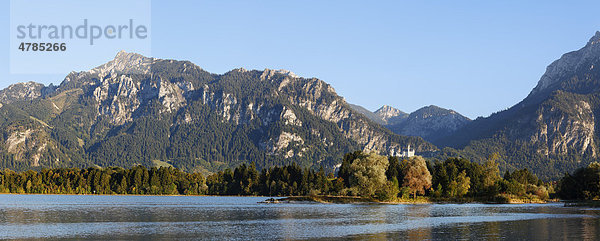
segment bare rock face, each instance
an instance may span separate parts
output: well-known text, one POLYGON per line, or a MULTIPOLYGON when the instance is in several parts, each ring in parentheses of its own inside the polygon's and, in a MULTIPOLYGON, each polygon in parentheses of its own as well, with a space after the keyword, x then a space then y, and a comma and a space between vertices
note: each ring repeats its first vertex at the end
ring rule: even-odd
POLYGON ((281 114, 280 117, 280 119, 284 120, 284 124, 287 125, 302 126, 302 121, 298 119, 294 112, 290 109, 284 107, 284 109, 281 114))
MULTIPOLYGON (((536 112, 535 118, 532 122, 535 127, 532 132, 523 130, 510 132, 514 139, 525 139, 531 146, 535 146, 537 153, 547 156, 567 155, 573 152, 583 155, 588 155, 591 157, 596 157, 598 152, 598 146, 596 143, 595 126, 597 122, 594 114, 594 110, 591 104, 582 96, 559 92, 557 95, 553 96, 551 100, 542 104, 536 112)), ((523 117, 522 121, 526 121, 523 117)))
POLYGON ((192 83, 188 82, 181 82, 173 83, 166 81, 161 80, 159 83, 160 85, 159 87, 158 98, 164 107, 161 111, 165 111, 169 113, 176 111, 187 103, 185 96, 195 89, 192 83))
POLYGON ((137 97, 140 87, 140 83, 136 83, 130 78, 122 74, 120 77, 108 78, 101 82, 93 92, 95 99, 98 103, 97 107, 98 115, 108 116, 113 124, 119 125, 132 120, 132 113, 140 106, 140 101, 137 97))
POLYGON ((277 138, 271 139, 266 143, 264 143, 264 147, 268 150, 268 154, 275 155, 282 152, 286 154, 286 158, 293 157, 293 150, 288 150, 289 145, 292 144, 299 146, 303 145, 304 141, 301 137, 296 134, 286 132, 282 132, 277 138), (291 153, 288 151, 292 151, 291 153))
POLYGON ((31 166, 36 167, 44 164, 46 165, 54 163, 60 156, 50 156, 47 151, 56 147, 56 143, 44 132, 42 128, 35 128, 35 127, 24 129, 20 127, 13 127, 11 128, 7 128, 6 132, 8 136, 1 147, 9 154, 13 156, 14 160, 22 162, 29 162, 31 166))
POLYGON ((584 101, 578 101, 573 107, 572 111, 565 112, 555 107, 542 107, 538 113, 538 117, 536 121, 539 127, 539 131, 531 137, 532 142, 539 142, 541 147, 538 151, 545 155, 567 154, 569 150, 575 150, 582 154, 589 152, 593 157, 597 157, 597 146, 595 142, 595 119, 590 104, 584 101))

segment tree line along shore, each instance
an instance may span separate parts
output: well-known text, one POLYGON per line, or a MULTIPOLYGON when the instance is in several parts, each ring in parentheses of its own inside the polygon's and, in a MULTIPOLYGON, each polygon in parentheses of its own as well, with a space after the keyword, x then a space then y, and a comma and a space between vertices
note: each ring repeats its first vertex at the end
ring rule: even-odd
POLYGON ((381 202, 491 202, 498 203, 531 202, 544 202, 551 199, 595 200, 600 198, 600 164, 592 163, 587 167, 578 169, 572 174, 566 174, 561 180, 553 182, 543 182, 525 168, 501 175, 496 160, 498 155, 492 155, 482 164, 458 158, 450 158, 444 161, 428 161, 418 156, 402 159, 357 151, 345 155, 337 174, 308 168, 303 168, 296 164, 266 168, 259 171, 254 164, 242 164, 233 169, 227 169, 204 177, 201 173, 188 173, 172 167, 153 167, 135 166, 128 169, 117 167, 77 169, 71 168, 42 169, 38 171, 15 172, 7 169, 0 172, 0 193, 37 194, 123 194, 146 195, 220 195, 243 196, 294 196, 291 200, 329 202, 360 202, 364 201, 381 202))

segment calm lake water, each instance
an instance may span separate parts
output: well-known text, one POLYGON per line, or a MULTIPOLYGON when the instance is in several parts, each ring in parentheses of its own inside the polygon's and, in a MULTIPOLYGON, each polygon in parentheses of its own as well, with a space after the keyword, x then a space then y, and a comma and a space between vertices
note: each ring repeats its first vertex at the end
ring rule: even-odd
POLYGON ((257 204, 265 197, 199 197, 177 196, 85 196, 63 195, 0 195, 0 239, 97 239, 114 240, 125 239, 156 240, 194 240, 198 239, 217 240, 246 240, 303 239, 335 240, 344 239, 379 239, 410 240, 433 239, 453 240, 460 239, 512 240, 516 239, 537 240, 600 240, 600 209, 565 207, 561 204, 488 205, 484 204, 438 204, 414 205, 345 204, 257 204))

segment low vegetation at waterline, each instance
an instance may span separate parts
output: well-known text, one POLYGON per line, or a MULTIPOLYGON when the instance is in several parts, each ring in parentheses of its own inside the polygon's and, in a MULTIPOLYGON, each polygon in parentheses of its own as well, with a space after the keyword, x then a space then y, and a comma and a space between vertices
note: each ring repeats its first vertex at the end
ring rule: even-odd
MULTIPOLYGON (((357 151, 345 155, 337 176, 332 173, 326 173, 323 169, 317 170, 301 167, 296 164, 266 168, 259 171, 254 164, 249 165, 243 164, 233 169, 228 169, 205 177, 198 173, 187 173, 172 167, 148 168, 141 166, 125 169, 120 167, 79 169, 75 168, 44 169, 37 171, 14 172, 8 169, 0 172, 0 193, 75 194, 130 194, 153 195, 251 195, 274 196, 319 196, 360 197, 365 200, 388 201, 457 201, 508 202, 514 201, 533 202, 547 200, 554 189, 552 185, 544 183, 526 169, 507 172, 501 177, 495 160, 498 156, 493 156, 483 165, 463 159, 453 158, 432 163, 418 156, 402 160, 395 157, 389 157, 357 151)), ((569 183, 562 181, 563 186, 569 183)))

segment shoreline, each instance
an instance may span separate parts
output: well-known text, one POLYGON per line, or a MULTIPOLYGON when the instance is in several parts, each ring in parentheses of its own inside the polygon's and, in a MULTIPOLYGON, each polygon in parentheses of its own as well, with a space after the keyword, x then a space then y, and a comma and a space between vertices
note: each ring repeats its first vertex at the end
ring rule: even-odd
POLYGON ((47 194, 39 193, 0 193, 0 195, 58 195, 69 196, 113 196, 168 197, 246 197, 267 198, 266 200, 258 202, 264 204, 291 203, 298 203, 307 202, 327 204, 388 204, 392 205, 407 204, 412 204, 416 205, 425 204, 510 204, 535 204, 558 203, 563 203, 567 206, 587 206, 600 207, 600 201, 566 201, 553 199, 545 201, 541 200, 512 199, 505 201, 492 201, 480 199, 466 198, 460 200, 440 199, 434 199, 427 197, 419 197, 415 200, 411 199, 402 199, 394 201, 379 201, 371 198, 352 196, 330 196, 326 195, 322 196, 266 196, 250 195, 246 196, 242 195, 180 195, 126 194, 63 194, 51 193, 47 194))
POLYGON ((44 193, 0 193, 0 195, 48 195, 83 196, 137 196, 160 197, 255 197, 259 197, 268 198, 274 196, 267 196, 253 195, 249 196, 237 195, 199 195, 191 194, 187 195, 175 194, 72 194, 44 193))
POLYGON ((282 197, 276 198, 274 197, 258 203, 274 204, 279 203, 289 203, 312 202, 328 204, 390 204, 394 205, 401 204, 472 204, 470 203, 484 204, 542 204, 564 202, 556 199, 546 201, 542 200, 514 199, 508 199, 504 201, 490 201, 488 200, 468 198, 460 200, 438 199, 433 199, 425 197, 421 197, 415 200, 410 200, 402 199, 394 201, 379 201, 371 198, 342 196, 291 196, 289 197, 282 197))
POLYGON ((596 208, 600 208, 600 200, 567 200, 563 201, 566 207, 583 207, 596 208))

